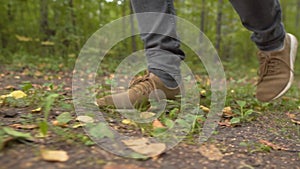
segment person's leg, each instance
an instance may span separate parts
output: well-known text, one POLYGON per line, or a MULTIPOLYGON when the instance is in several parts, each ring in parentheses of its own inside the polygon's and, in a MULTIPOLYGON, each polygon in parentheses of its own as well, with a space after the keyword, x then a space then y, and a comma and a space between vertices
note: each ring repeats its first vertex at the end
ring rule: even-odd
POLYGON ((293 74, 295 58, 296 56, 298 43, 296 37, 290 34, 286 34, 284 27, 281 21, 281 8, 278 0, 230 0, 233 6, 239 15, 244 26, 248 29, 253 32, 252 39, 260 50, 258 56, 260 64, 259 73, 259 79, 257 85, 256 96, 258 100, 266 102, 267 101, 271 101, 280 97, 287 92, 291 85, 293 80, 293 74))
POLYGON ((253 32, 252 39, 256 44, 259 49, 265 51, 270 51, 282 47, 285 36, 285 32, 284 27, 281 21, 281 8, 278 0, 229 0, 239 15, 244 26, 248 29, 253 32))
POLYGON ((178 86, 172 77, 173 77, 179 82, 181 78, 180 73, 180 63, 184 58, 184 52, 180 48, 180 43, 177 38, 176 31, 176 24, 175 11, 173 3, 173 0, 131 0, 133 9, 135 13, 154 12, 159 14, 143 15, 142 14, 137 17, 142 40, 144 41, 145 48, 148 65, 148 70, 158 76, 167 86, 172 87, 176 87, 178 86), (171 14, 169 15, 163 15, 165 14, 171 14), (156 32, 154 33, 148 33, 150 32, 156 32))
POLYGON ((144 42, 145 47, 149 73, 132 81, 127 91, 106 96, 97 100, 97 103, 100 107, 105 106, 114 106, 120 109, 123 108, 133 108, 133 106, 142 104, 152 99, 158 100, 166 98, 167 99, 175 99, 180 93, 179 83, 181 82, 180 67, 180 63, 184 58, 184 53, 180 48, 180 42, 177 38, 176 31, 176 21, 173 0, 131 0, 133 9, 137 13, 137 18, 142 39, 144 42), (155 92, 156 89, 164 92, 165 97, 158 92, 155 92), (142 14, 146 12, 152 12, 152 14, 142 14), (155 99, 150 97, 155 96, 155 99))

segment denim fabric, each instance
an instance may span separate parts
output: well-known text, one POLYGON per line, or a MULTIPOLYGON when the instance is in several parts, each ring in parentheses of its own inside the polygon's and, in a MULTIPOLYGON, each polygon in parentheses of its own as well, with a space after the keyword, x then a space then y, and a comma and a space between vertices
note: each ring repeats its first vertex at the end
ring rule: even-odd
MULTIPOLYGON (((177 85, 174 80, 180 81, 181 78, 180 73, 180 62, 184 59, 185 55, 183 51, 180 48, 180 42, 177 37, 176 30, 176 21, 174 16, 175 12, 173 0, 131 0, 133 9, 136 13, 151 12, 166 13, 172 15, 157 15, 157 17, 148 17, 145 15, 138 17, 139 28, 141 33, 141 37, 144 42, 148 64, 148 70, 160 77, 167 86, 173 87, 177 85), (158 32, 161 34, 152 33, 150 32, 158 32)), ((278 0, 229 0, 239 15, 244 26, 248 29, 253 32, 251 38, 260 50, 272 50, 280 48, 283 44, 285 33, 284 27, 281 21, 281 8, 278 0)))
POLYGON ((233 6, 239 15, 244 26, 248 29, 253 32, 251 39, 256 43, 257 47, 261 50, 269 51, 280 48, 283 44, 285 36, 285 30, 283 25, 281 21, 281 8, 278 0, 230 0, 233 6))
POLYGON ((141 38, 144 42, 145 47, 148 66, 148 70, 153 73, 160 77, 167 86, 172 87, 178 86, 174 81, 175 78, 179 83, 181 78, 180 73, 180 64, 181 60, 183 60, 185 56, 184 52, 180 48, 180 43, 177 38, 176 29, 176 20, 174 16, 175 14, 175 10, 173 4, 173 0, 132 0, 132 6, 135 13, 152 12, 171 14, 172 15, 154 14, 157 16, 138 15, 138 21, 140 32, 141 38), (157 34, 158 31, 161 34, 157 34), (150 33, 155 32, 157 33, 150 33))

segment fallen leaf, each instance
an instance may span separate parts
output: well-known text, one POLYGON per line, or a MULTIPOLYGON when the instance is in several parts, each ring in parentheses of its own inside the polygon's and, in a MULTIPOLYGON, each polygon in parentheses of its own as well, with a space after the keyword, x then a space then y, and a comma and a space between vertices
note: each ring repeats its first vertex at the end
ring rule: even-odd
POLYGON ((127 140, 123 140, 121 141, 131 149, 140 154, 153 157, 154 156, 156 156, 164 152, 166 148, 166 145, 163 143, 150 143, 148 139, 144 138, 139 138, 141 139, 133 139, 127 140))
POLYGON ((50 41, 45 41, 41 42, 42 45, 47 46, 51 46, 55 45, 55 43, 50 41))
POLYGON ((69 158, 69 157, 66 151, 58 150, 41 150, 41 155, 42 159, 46 161, 59 162, 64 162, 68 160, 69 158))
POLYGON ((8 96, 6 95, 2 95, 1 94, 0 99, 4 99, 8 96))
POLYGON ((285 114, 290 118, 292 122, 300 125, 300 119, 299 114, 294 114, 288 112, 288 113, 285 114), (298 115, 298 117, 296 116, 298 115))
POLYGON ((300 125, 300 121, 294 120, 295 119, 291 119, 292 122, 297 124, 300 125))
POLYGON ((75 119, 78 121, 85 123, 93 123, 94 121, 94 119, 92 117, 88 116, 79 116, 75 119))
POLYGON ((19 35, 15 35, 18 41, 24 42, 28 42, 33 40, 32 39, 31 37, 27 37, 19 35))
POLYGON ((233 117, 234 115, 232 111, 231 107, 225 107, 223 110, 223 116, 227 118, 233 117))
POLYGON ((75 129, 81 127, 86 126, 86 124, 82 123, 78 123, 80 124, 76 124, 71 127, 75 129))
POLYGON ((287 112, 286 114, 290 119, 294 119, 296 116, 297 115, 287 112))
POLYGON ((165 128, 165 126, 157 119, 155 119, 152 124, 152 125, 154 129, 159 128, 165 128))
POLYGON ((52 123, 52 125, 62 127, 66 127, 69 126, 65 123, 62 123, 57 120, 53 120, 52 123))
POLYGON ((199 151, 202 155, 206 157, 210 160, 217 160, 217 161, 222 159, 223 157, 224 156, 216 146, 212 144, 206 145, 204 144, 200 146, 199 151))
POLYGON ((200 93, 201 96, 205 96, 206 94, 206 90, 201 90, 200 93))
POLYGON ((218 122, 219 125, 222 126, 231 127, 231 124, 229 119, 226 119, 223 121, 218 122))
POLYGON ((108 164, 104 166, 103 169, 146 169, 132 164, 108 164))
POLYGON ((142 112, 141 114, 140 112, 140 117, 143 119, 148 119, 155 116, 156 114, 152 112, 142 112))
POLYGON ((137 124, 133 121, 129 119, 123 119, 122 122, 122 124, 129 125, 135 125, 137 124))
POLYGON ((16 99, 19 99, 27 96, 27 94, 26 94, 22 91, 20 90, 16 90, 18 91, 14 91, 7 96, 10 96, 16 99))
POLYGON ((260 143, 270 147, 275 150, 287 150, 287 149, 278 145, 274 145, 276 144, 270 142, 266 140, 259 140, 260 143))
POLYGON ((30 111, 33 113, 37 113, 41 112, 42 108, 40 107, 38 108, 37 108, 33 110, 30 111))
POLYGON ((211 110, 210 109, 202 105, 200 105, 200 109, 207 113, 211 110))
POLYGON ((12 127, 19 129, 30 129, 28 130, 37 128, 39 127, 35 124, 23 124, 25 125, 19 124, 13 124, 9 126, 12 127))
POLYGON ((16 87, 12 85, 9 85, 4 88, 7 90, 11 90, 16 89, 16 87))

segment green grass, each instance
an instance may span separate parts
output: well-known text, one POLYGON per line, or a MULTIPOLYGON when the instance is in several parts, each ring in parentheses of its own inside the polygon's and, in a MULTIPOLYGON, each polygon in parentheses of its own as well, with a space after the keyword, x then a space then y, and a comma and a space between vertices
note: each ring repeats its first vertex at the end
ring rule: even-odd
MULTIPOLYGON (((89 145, 93 144, 82 131, 78 132, 70 126, 75 124, 74 116, 75 114, 72 103, 66 101, 69 96, 60 95, 64 90, 64 84, 56 85, 53 83, 46 82, 39 88, 34 87, 30 81, 25 81, 17 86, 29 96, 20 100, 8 98, 2 107, 11 108, 18 108, 29 107, 33 109, 39 107, 43 107, 42 114, 25 114, 19 119, 21 124, 40 124, 40 130, 46 138, 48 132, 53 132, 60 138, 64 140, 79 140, 82 144, 89 145), (49 112, 54 109, 63 112, 71 112, 72 118, 68 120, 69 128, 64 128, 61 126, 53 126, 48 116, 49 112)), ((243 124, 254 121, 265 112, 276 112, 299 111, 300 102, 298 98, 300 97, 299 90, 297 84, 299 80, 297 75, 296 81, 292 87, 282 99, 268 103, 261 103, 255 97, 255 90, 257 61, 255 61, 239 65, 238 61, 234 62, 223 62, 228 81, 227 86, 227 97, 225 105, 231 107, 235 117, 230 117, 232 124, 243 124)), ((35 75, 36 71, 40 71, 42 75, 57 72, 66 71, 70 71, 74 65, 74 58, 67 59, 58 57, 40 57, 23 54, 14 54, 10 60, 5 61, 5 70, 21 72, 26 70, 29 75, 35 75)), ((190 130, 185 140, 190 143, 200 131, 206 118, 206 114, 202 112, 199 115, 193 114, 186 119, 176 121, 181 108, 179 103, 175 101, 170 101, 166 109, 159 119, 166 127, 165 129, 154 129, 151 124, 140 124, 130 129, 142 131, 142 134, 154 137, 166 131, 166 128, 170 128, 175 124, 190 127, 190 130)), ((204 79, 197 83, 199 89, 206 92, 202 95, 200 105, 210 107, 210 86, 204 82, 208 78, 205 74, 200 77, 204 79)), ((117 62, 112 62, 109 65, 109 58, 104 67, 106 72, 111 72, 117 64, 117 62)), ((106 111, 110 114, 110 118, 117 118, 120 122, 123 117, 116 115, 118 113, 106 111)), ((255 150, 264 151, 268 151, 268 147, 257 145, 255 150)), ((97 84, 93 90, 102 91, 107 87, 97 84)), ((194 71, 199 73, 204 72, 203 68, 193 65, 194 71)), ((300 70, 300 65, 296 65, 296 76, 300 70)), ((102 84, 109 85, 113 82, 107 80, 102 84)), ((284 121, 279 120, 277 124, 281 125, 284 121)), ((0 56, 0 60, 4 61, 4 56, 0 56)), ((285 132, 285 128, 282 128, 282 132, 285 132)), ((184 107, 189 105, 180 105, 184 107)))

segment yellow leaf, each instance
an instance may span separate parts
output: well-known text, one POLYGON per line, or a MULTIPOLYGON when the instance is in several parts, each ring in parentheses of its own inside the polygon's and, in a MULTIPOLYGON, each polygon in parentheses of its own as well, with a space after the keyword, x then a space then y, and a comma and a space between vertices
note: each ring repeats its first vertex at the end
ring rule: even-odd
POLYGON ((43 160, 48 161, 60 162, 64 162, 68 160, 69 158, 68 154, 67 153, 67 152, 60 150, 41 150, 41 156, 43 160))
POLYGON ((12 97, 16 99, 19 99, 27 96, 27 94, 26 94, 22 91, 20 90, 16 90, 18 91, 13 91, 13 92, 7 95, 7 97, 12 97))
POLYGON ((121 121, 123 122, 122 123, 126 125, 136 125, 135 122, 129 119, 125 119, 121 121))
POLYGON ((33 113, 37 113, 41 111, 43 109, 40 107, 38 108, 30 111, 33 113))
POLYGON ((201 104, 200 109, 201 109, 205 112, 207 113, 211 110, 210 109, 202 105, 201 104))
POLYGON ((32 41, 32 38, 18 35, 16 35, 16 37, 19 41, 23 42, 27 42, 32 41))
POLYGON ((206 90, 201 90, 200 92, 201 96, 205 96, 206 94, 206 90))
POLYGON ((41 43, 41 44, 47 46, 52 46, 56 44, 53 42, 48 41, 44 41, 42 42, 41 43))
POLYGON ((87 124, 81 123, 77 124, 76 124, 71 127, 75 129, 77 128, 85 126, 87 124))

